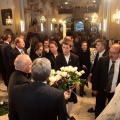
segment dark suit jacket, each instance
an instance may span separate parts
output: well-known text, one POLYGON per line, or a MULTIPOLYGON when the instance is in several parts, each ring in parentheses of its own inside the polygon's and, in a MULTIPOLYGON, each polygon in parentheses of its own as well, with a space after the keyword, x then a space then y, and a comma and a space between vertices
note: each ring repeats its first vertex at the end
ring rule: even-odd
POLYGON ((19 85, 27 83, 28 83, 32 82, 28 79, 28 75, 26 73, 16 70, 12 73, 12 74, 9 81, 8 92, 9 98, 11 94, 11 92, 12 90, 15 85, 19 85))
MULTIPOLYGON (((55 57, 53 54, 53 53, 50 52, 49 55, 48 53, 46 57, 50 60, 52 69, 55 69, 55 62, 56 58, 55 57)), ((60 54, 59 52, 58 55, 60 54)))
POLYGON ((3 63, 3 67, 5 71, 4 70, 5 74, 3 73, 5 76, 3 76, 3 77, 5 81, 5 83, 8 87, 9 78, 11 74, 9 66, 10 52, 13 50, 10 44, 6 43, 4 43, 1 47, 2 58, 1 58, 3 61, 2 65, 3 63))
MULTIPOLYGON (((93 73, 98 61, 98 58, 99 52, 97 52, 93 66, 91 70, 92 75, 93 73)), ((105 51, 102 55, 103 57, 108 55, 108 51, 106 49, 105 51)))
POLYGON ((62 67, 65 66, 69 66, 70 65, 74 67, 78 67, 79 70, 79 60, 78 56, 72 53, 70 53, 70 56, 68 64, 67 63, 66 61, 63 53, 62 53, 60 54, 56 57, 55 64, 55 69, 58 70, 62 67))
MULTIPOLYGON (((108 56, 104 57, 101 57, 98 62, 93 75, 93 79, 92 90, 103 91, 105 89, 108 79, 108 74, 109 66, 109 62, 110 60, 108 56)), ((118 77, 117 84, 120 83, 120 66, 119 68, 119 73, 118 77)))
POLYGON ((58 120, 67 120, 66 116, 67 114, 66 110, 66 106, 64 96, 62 91, 51 87, 44 83, 36 82, 34 82, 30 84, 20 85, 19 85, 14 88, 13 89, 11 97, 9 104, 9 120, 57 120, 57 116, 58 116, 58 120))
MULTIPOLYGON (((15 68, 14 64, 14 60, 15 60, 17 56, 21 54, 17 48, 15 47, 10 54, 10 58, 9 65, 11 71, 14 72, 15 68)), ((23 49, 25 54, 27 54, 27 53, 26 49, 23 49)))

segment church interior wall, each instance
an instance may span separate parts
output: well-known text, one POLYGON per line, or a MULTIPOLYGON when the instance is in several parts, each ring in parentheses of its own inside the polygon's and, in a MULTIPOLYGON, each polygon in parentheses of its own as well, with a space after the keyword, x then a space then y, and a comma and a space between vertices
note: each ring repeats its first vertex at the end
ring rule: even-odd
MULTIPOLYGON (((13 0, 8 0, 8 5, 7 2, 4 0, 0 0, 0 6, 1 4, 0 10, 9 8, 12 9, 13 24, 12 25, 8 25, 4 26, 2 23, 2 21, 0 21, 0 35, 1 37, 4 33, 5 29, 9 28, 10 29, 16 34, 20 34, 21 32, 25 32, 29 29, 31 22, 30 20, 36 18, 38 22, 38 26, 40 29, 40 19, 42 15, 44 15, 46 19, 45 27, 45 31, 43 33, 49 34, 58 33, 59 31, 59 20, 65 20, 68 18, 72 18, 72 14, 58 14, 58 12, 57 7, 52 7, 49 1, 43 3, 41 0, 36 0, 39 2, 38 7, 39 8, 37 12, 33 12, 34 10, 33 5, 32 8, 32 12, 28 11, 29 12, 25 12, 25 9, 28 8, 27 4, 27 0, 13 0), (51 26, 52 21, 51 21, 53 17, 56 18, 56 24, 55 28, 51 31, 50 24, 51 26), (21 19, 25 22, 24 31, 21 31, 20 21, 21 19), (25 6, 21 7, 19 6, 22 4, 25 6), (21 1, 23 2, 21 3, 20 1, 21 1), (22 12, 22 16, 21 14, 22 12)), ((111 1, 111 6, 110 19, 109 21, 107 20, 107 26, 104 26, 104 19, 107 19, 108 19, 105 10, 108 9, 106 3, 110 1, 107 1, 101 0, 100 7, 98 15, 98 27, 100 23, 101 24, 101 30, 99 30, 100 34, 107 36, 108 40, 110 37, 114 37, 116 39, 120 39, 119 35, 120 33, 120 24, 118 24, 112 19, 113 14, 115 14, 118 2, 118 0, 111 1), (103 29, 105 28, 106 30, 103 29)), ((91 17, 93 13, 85 13, 84 16, 84 20, 86 17, 90 20, 88 21, 91 21, 91 17)), ((0 18, 1 20, 1 16, 0 14, 0 18)), ((1 11, 0 13, 1 15, 1 11)))

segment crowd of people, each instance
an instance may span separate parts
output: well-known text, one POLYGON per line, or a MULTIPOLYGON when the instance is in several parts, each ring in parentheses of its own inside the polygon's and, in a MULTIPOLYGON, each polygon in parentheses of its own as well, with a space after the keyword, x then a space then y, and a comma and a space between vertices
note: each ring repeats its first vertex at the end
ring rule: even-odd
MULTIPOLYGON (((70 65, 79 69, 77 70, 84 70, 85 74, 80 77, 86 81, 89 80, 92 84, 92 96, 95 96, 96 98, 95 108, 90 108, 87 112, 95 112, 95 118, 97 118, 101 112, 102 112, 106 105, 106 99, 108 99, 108 103, 111 100, 115 92, 116 87, 120 81, 120 45, 116 43, 112 43, 112 45, 108 47, 108 42, 104 39, 97 39, 94 43, 95 51, 90 51, 90 43, 83 37, 78 36, 80 35, 68 34, 62 41, 60 38, 53 36, 42 36, 36 37, 36 35, 28 33, 28 34, 25 40, 23 36, 18 36, 14 41, 14 47, 11 47, 11 35, 9 34, 4 35, 2 39, 4 42, 0 48, 1 62, 0 64, 1 72, 4 82, 8 89, 9 103, 9 120, 34 120, 32 119, 40 120, 38 119, 45 120, 65 120, 69 119, 74 120, 76 119, 72 116, 71 118, 71 111, 74 104, 77 103, 77 97, 75 93, 77 89, 74 87, 73 92, 70 93, 66 91, 62 91, 49 86, 47 83, 51 70, 52 69, 59 70, 61 67, 70 65), (68 104, 68 110, 66 110, 66 104, 68 104), (112 64, 114 60, 114 69, 112 64), (110 71, 115 72, 109 74, 110 71), (108 86, 110 88, 108 91, 108 86)), ((84 89, 84 85, 80 84, 79 93, 82 98, 86 93, 84 89)))

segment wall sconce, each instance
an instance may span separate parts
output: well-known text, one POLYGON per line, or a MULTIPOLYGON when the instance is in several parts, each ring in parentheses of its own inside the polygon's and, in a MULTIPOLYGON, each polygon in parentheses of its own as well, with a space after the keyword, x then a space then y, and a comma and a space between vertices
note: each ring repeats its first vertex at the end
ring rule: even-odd
POLYGON ((51 22, 52 20, 51 28, 51 32, 53 29, 54 27, 54 31, 55 33, 55 29, 56 19, 55 18, 52 18, 51 22))
POLYGON ((40 19, 41 27, 41 31, 44 31, 44 24, 46 21, 46 19, 43 15, 40 19))

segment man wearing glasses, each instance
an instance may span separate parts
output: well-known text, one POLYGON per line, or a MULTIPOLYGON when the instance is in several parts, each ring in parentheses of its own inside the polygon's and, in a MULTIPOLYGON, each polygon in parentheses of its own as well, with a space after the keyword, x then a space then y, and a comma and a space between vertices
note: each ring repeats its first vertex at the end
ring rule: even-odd
POLYGON ((95 117, 97 117, 102 111, 105 107, 107 98, 109 103, 109 101, 110 101, 114 94, 116 86, 117 86, 119 82, 120 84, 120 45, 118 44, 113 44, 110 48, 109 52, 109 56, 103 57, 100 58, 96 66, 93 76, 93 83, 92 88, 93 92, 96 96, 96 100, 95 113, 95 117))

